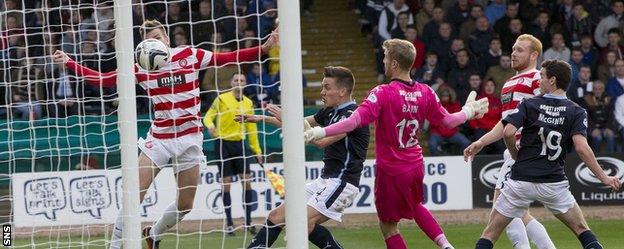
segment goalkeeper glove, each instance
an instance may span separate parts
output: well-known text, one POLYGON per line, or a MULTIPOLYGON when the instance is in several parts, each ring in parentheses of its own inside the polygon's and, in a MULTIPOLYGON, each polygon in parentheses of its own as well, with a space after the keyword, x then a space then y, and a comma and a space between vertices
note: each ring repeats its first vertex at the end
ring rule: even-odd
POLYGON ((475 100, 477 95, 475 91, 471 91, 467 99, 465 104, 462 108, 462 110, 466 114, 467 120, 469 120, 475 118, 479 118, 483 117, 484 114, 488 112, 488 109, 489 103, 487 98, 483 98, 479 100, 475 100))
POLYGON ((320 127, 321 126, 317 126, 310 129, 305 132, 304 133, 306 143, 319 139, 324 138, 326 135, 324 128, 320 127))

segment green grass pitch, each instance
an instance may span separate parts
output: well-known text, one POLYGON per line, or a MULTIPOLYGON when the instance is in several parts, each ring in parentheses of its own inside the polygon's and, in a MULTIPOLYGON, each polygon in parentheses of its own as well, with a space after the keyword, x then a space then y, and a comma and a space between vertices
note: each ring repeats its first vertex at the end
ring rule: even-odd
MULTIPOLYGON (((237 236, 233 237, 225 237, 220 233, 202 234, 187 234, 177 237, 172 235, 166 236, 161 244, 161 248, 205 248, 209 249, 216 248, 232 249, 237 248, 244 248, 252 237, 248 234, 244 235, 242 231, 238 231, 237 236)), ((82 236, 62 237, 58 238, 54 236, 50 237, 35 237, 33 242, 29 239, 20 239, 13 241, 16 248, 104 248, 104 237, 92 237, 82 236), (31 247, 32 242, 39 244, 35 247, 31 247)), ((336 228, 330 230, 345 248, 362 249, 373 249, 385 248, 380 232, 376 226, 353 229, 336 228)), ((624 248, 624 238, 623 234, 624 220, 589 220, 590 226, 605 248, 624 248)), ((449 225, 443 226, 447 236, 457 249, 473 248, 475 243, 484 227, 482 224, 472 225, 449 225)), ((556 220, 543 222, 558 249, 580 248, 580 244, 576 238, 563 224, 556 220)), ((438 248, 417 228, 411 225, 404 226, 401 230, 403 236, 406 240, 409 248, 430 249, 438 248)), ((512 248, 504 234, 495 248, 508 249, 512 248)), ((282 235, 273 248, 286 247, 282 235)), ((316 248, 314 245, 310 244, 310 248, 316 248)), ((409 224, 406 220, 402 224, 409 224)))

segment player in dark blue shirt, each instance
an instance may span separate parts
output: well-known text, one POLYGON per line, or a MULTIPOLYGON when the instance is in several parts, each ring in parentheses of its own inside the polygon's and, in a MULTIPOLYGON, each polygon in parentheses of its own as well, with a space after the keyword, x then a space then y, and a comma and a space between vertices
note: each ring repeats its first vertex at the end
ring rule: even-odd
MULTIPOLYGON (((327 229, 320 224, 331 219, 340 222, 342 217, 343 210, 351 204, 359 192, 359 182, 368 147, 370 134, 368 127, 361 127, 351 132, 321 139, 311 143, 320 148, 324 148, 324 166, 320 177, 306 185, 308 212, 308 222, 309 240, 320 248, 342 248, 327 229)), ((327 106, 314 115, 305 118, 306 130, 313 126, 327 126, 349 117, 357 107, 356 103, 352 101, 351 95, 354 85, 354 79, 350 70, 343 67, 326 67, 322 84, 321 98, 327 106)), ((266 226, 261 229, 252 240, 248 248, 266 248, 271 246, 280 234, 285 218, 284 202, 283 204, 269 212, 266 222, 266 226)), ((274 117, 256 115, 243 117, 248 122, 265 122, 280 126, 281 122, 279 107, 271 106, 267 109, 274 117)))
POLYGON ((585 249, 602 249, 602 247, 588 226, 577 203, 569 190, 569 184, 564 173, 564 163, 566 155, 573 147, 583 161, 602 183, 616 191, 622 186, 618 178, 606 174, 599 165, 586 139, 587 115, 584 109, 566 98, 565 90, 571 79, 571 69, 568 63, 558 60, 549 60, 542 63, 540 90, 543 95, 522 101, 515 112, 503 119, 505 143, 515 161, 511 173, 511 179, 507 181, 501 190, 501 195, 496 201, 487 226, 475 248, 480 249, 490 249, 513 218, 521 218, 532 202, 539 201, 574 232, 585 249), (516 140, 518 127, 522 127, 519 149, 516 140))

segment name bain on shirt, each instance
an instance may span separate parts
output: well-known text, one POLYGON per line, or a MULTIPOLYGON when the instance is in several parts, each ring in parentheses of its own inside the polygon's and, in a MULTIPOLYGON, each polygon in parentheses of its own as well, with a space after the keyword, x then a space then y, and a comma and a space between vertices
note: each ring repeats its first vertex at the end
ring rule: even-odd
POLYGON ((566 106, 558 106, 540 105, 540 109, 544 111, 548 116, 545 115, 541 113, 539 114, 538 119, 539 121, 555 125, 561 125, 565 122, 565 117, 559 117, 561 116, 561 112, 565 112, 567 108, 566 106))
MULTIPOLYGON (((404 98, 405 102, 416 102, 418 97, 422 97, 422 93, 419 91, 411 92, 407 92, 403 90, 399 90, 399 94, 404 98)), ((418 105, 414 105, 404 104, 402 107, 402 112, 407 113, 416 113, 418 109, 418 105)))
POLYGON ((159 78, 157 81, 159 87, 169 87, 178 85, 186 83, 185 75, 181 74, 180 75, 176 75, 165 77, 159 78))

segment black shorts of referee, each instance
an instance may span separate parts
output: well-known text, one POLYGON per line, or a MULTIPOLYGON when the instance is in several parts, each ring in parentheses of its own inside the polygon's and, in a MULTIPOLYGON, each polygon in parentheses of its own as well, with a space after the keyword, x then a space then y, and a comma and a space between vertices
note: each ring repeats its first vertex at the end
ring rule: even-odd
POLYGON ((215 140, 215 149, 216 155, 219 160, 217 164, 221 177, 228 177, 241 174, 250 174, 250 162, 255 158, 251 150, 247 147, 245 142, 241 140, 237 141, 230 141, 219 139, 215 140))

